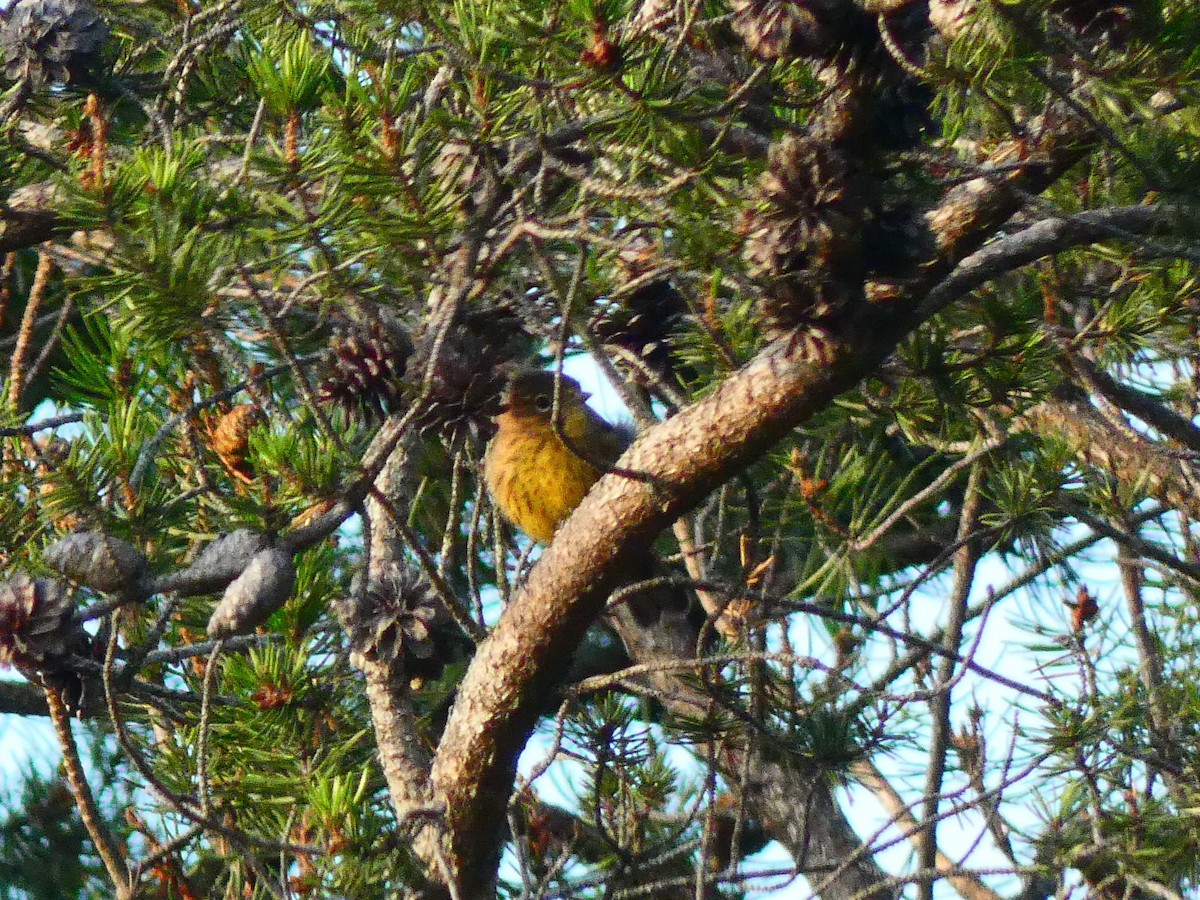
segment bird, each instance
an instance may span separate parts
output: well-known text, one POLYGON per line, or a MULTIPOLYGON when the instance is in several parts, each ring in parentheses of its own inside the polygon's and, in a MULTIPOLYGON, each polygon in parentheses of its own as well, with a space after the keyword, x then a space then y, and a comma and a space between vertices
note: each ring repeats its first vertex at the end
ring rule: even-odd
POLYGON ((497 429, 484 457, 484 478, 493 501, 508 521, 539 544, 549 544, 559 527, 604 472, 610 468, 631 441, 631 433, 604 420, 586 404, 589 396, 575 379, 546 370, 519 370, 510 377, 502 398, 501 411, 493 418, 497 429), (560 379, 558 410, 555 416, 555 382, 560 379))
MULTIPOLYGON (((611 468, 634 438, 632 430, 608 423, 587 405, 588 395, 574 379, 550 371, 529 369, 516 371, 508 381, 495 422, 496 431, 486 451, 483 466, 484 479, 494 503, 507 520, 539 544, 550 544, 557 530, 602 475, 611 468), (554 401, 556 379, 560 382, 557 412, 554 401)), ((704 613, 686 590, 670 582, 670 574, 652 545, 627 546, 613 591, 636 584, 644 586, 626 596, 613 613, 618 622, 628 617, 640 628, 635 631, 617 626, 626 647, 644 657, 663 654, 686 658, 696 653, 696 635, 704 613), (685 617, 690 625, 685 629, 648 629, 665 615, 685 617)))

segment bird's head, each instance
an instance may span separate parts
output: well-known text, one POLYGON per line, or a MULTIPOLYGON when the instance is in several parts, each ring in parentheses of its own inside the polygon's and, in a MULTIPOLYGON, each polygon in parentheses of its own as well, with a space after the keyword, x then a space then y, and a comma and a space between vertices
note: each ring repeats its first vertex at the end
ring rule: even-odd
MULTIPOLYGON (((553 408, 556 376, 554 372, 539 370, 522 370, 514 374, 509 381, 502 398, 502 412, 521 418, 541 418, 549 421, 553 408)), ((560 401, 560 415, 565 418, 577 410, 581 411, 590 395, 582 389, 575 379, 565 375, 561 377, 560 401)))

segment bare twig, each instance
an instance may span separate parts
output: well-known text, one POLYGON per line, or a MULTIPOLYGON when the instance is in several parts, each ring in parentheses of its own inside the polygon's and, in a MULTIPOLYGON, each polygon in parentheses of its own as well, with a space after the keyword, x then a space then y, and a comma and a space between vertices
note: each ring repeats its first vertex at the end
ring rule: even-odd
POLYGON ((38 258, 38 264, 33 281, 29 290, 26 305, 9 365, 8 406, 14 410, 19 407, 21 398, 27 386, 27 378, 29 374, 26 369, 27 357, 32 344, 38 312, 45 299, 50 277, 54 267, 53 260, 49 253, 41 252, 38 258))
POLYGON ((63 767, 82 820, 116 889, 118 898, 129 898, 133 887, 126 859, 125 849, 117 840, 101 816, 85 775, 71 728, 70 716, 58 691, 48 686, 45 691, 47 704, 63 756, 63 767))
MULTIPOLYGON (((936 870, 938 851, 936 839, 936 821, 950 738, 950 697, 955 668, 955 660, 944 655, 937 676, 937 689, 930 703, 932 729, 924 798, 924 831, 919 852, 920 866, 928 870, 936 870)), ((960 514, 958 537, 962 544, 955 556, 954 579, 949 600, 949 617, 944 633, 943 644, 947 651, 958 652, 967 613, 969 596, 981 550, 979 543, 968 538, 976 532, 982 500, 982 476, 985 464, 978 461, 972 468, 960 514)), ((922 900, 933 900, 933 879, 921 881, 919 887, 922 900)))
MULTIPOLYGON (((853 773, 860 783, 874 794, 894 821, 908 833, 916 837, 926 834, 909 806, 874 763, 865 761, 853 765, 853 773)), ((978 876, 968 872, 959 873, 961 868, 942 852, 937 850, 932 871, 945 877, 964 900, 1001 900, 1000 896, 985 884, 978 876)))

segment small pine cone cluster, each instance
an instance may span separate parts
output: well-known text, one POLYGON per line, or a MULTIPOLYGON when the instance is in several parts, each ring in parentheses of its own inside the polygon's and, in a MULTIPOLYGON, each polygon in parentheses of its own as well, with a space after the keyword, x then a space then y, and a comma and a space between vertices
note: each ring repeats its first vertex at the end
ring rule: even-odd
POLYGON ((377 320, 365 328, 346 332, 335 336, 330 345, 333 352, 332 363, 319 388, 319 399, 339 406, 352 416, 360 416, 368 420, 378 420, 406 406, 404 374, 413 350, 411 339, 399 328, 377 320))
POLYGON ((501 304, 467 311, 458 323, 450 328, 431 371, 428 362, 422 357, 414 358, 409 377, 410 389, 422 404, 416 423, 423 432, 438 434, 454 444, 472 429, 486 429, 491 417, 499 411, 501 393, 507 380, 506 366, 529 356, 531 337, 512 306, 501 304), (427 389, 422 386, 422 380, 428 375, 427 389))
POLYGON ((38 579, 20 573, 0 584, 0 664, 14 666, 24 672, 58 671, 64 667, 80 636, 71 627, 74 604, 65 586, 57 581, 38 579))
POLYGON ((373 663, 381 663, 391 671, 411 679, 435 679, 441 676, 453 646, 445 639, 454 629, 428 581, 416 570, 397 570, 369 587, 361 599, 342 597, 337 602, 337 610, 349 637, 352 663, 361 670, 373 663))
POLYGON ((782 58, 799 57, 833 56, 837 41, 834 33, 839 18, 854 7, 838 0, 731 0, 733 29, 745 43, 750 52, 760 59, 769 62, 782 58))
POLYGON ((110 30, 91 0, 16 0, 0 18, 0 52, 5 77, 13 82, 26 77, 35 85, 68 83, 83 80, 99 66, 102 50, 110 30))
POLYGON ((760 309, 769 330, 789 331, 800 325, 829 319, 860 295, 864 271, 862 237, 867 214, 843 155, 833 146, 790 136, 775 147, 759 187, 764 206, 747 212, 740 227, 746 238, 742 253, 750 275, 762 285, 760 309))

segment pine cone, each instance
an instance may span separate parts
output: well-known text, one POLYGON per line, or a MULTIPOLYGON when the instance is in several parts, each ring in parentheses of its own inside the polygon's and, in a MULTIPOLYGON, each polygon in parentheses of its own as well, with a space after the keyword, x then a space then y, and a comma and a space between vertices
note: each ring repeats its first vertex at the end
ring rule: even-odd
POLYGON ((14 81, 26 76, 36 85, 51 83, 69 83, 84 80, 99 65, 102 48, 109 35, 109 29, 96 7, 88 0, 17 0, 0 19, 0 55, 3 59, 5 77, 14 81))
POLYGON ((348 414, 372 420, 381 419, 405 406, 403 375, 414 348, 408 337, 401 329, 373 321, 369 327, 336 336, 330 343, 333 354, 332 367, 325 377, 319 389, 319 399, 341 406, 348 414))
MULTIPOLYGON (((617 301, 601 305, 589 323, 589 331, 605 343, 623 348, 641 359, 653 371, 670 381, 676 364, 671 352, 671 340, 683 324, 688 311, 684 298, 667 279, 650 281, 617 301)), ((616 261, 623 281, 633 281, 652 271, 660 261, 659 249, 648 241, 637 239, 620 253, 616 261)), ((629 373, 636 380, 643 380, 643 374, 635 370, 629 373)))
POLYGON ((128 587, 145 571, 147 560, 142 553, 126 541, 93 531, 79 531, 68 535, 48 547, 43 554, 46 563, 63 574, 97 591, 115 592, 128 587))
POLYGON ((443 673, 446 661, 456 653, 459 634, 427 580, 418 571, 397 569, 368 590, 359 605, 352 596, 337 600, 338 611, 348 632, 352 664, 361 669, 373 662, 382 663, 397 674, 412 679, 436 679, 443 673))
POLYGON ((285 603, 295 586, 296 570, 291 554, 272 547, 257 553, 238 577, 228 585, 221 600, 213 610, 207 625, 207 634, 213 640, 251 633, 285 603))
MULTIPOLYGON (((669 378, 675 366, 671 350, 671 337, 683 324, 686 307, 683 297, 668 281, 662 280, 639 288, 616 303, 607 305, 595 314, 589 324, 589 330, 605 343, 618 346, 641 358, 648 368, 665 378, 669 378)), ((636 380, 641 380, 641 373, 635 370, 629 374, 636 380)))
POLYGON ((74 604, 65 586, 57 581, 36 579, 22 573, 0 583, 0 665, 12 665, 23 671, 57 671, 63 668, 77 642, 78 635, 72 630, 71 625, 74 604))
POLYGON ((629 22, 627 37, 632 40, 644 32, 657 31, 661 32, 666 31, 672 26, 678 24, 677 20, 678 16, 674 0, 640 0, 636 11, 629 22))
POLYGON ((814 56, 830 44, 829 33, 821 18, 823 3, 803 0, 732 0, 733 29, 742 38, 750 52, 762 60, 770 62, 783 57, 814 56))
POLYGON ((875 22, 877 14, 866 12, 860 4, 847 0, 731 0, 733 30, 740 36, 752 54, 767 62, 778 59, 805 58, 830 62, 861 55, 879 47, 879 34, 875 22))
POLYGON ((930 0, 928 10, 929 22, 942 37, 947 40, 952 40, 967 29, 975 12, 976 0, 930 0))
POLYGON ((759 185, 765 205, 746 214, 741 225, 746 238, 743 254, 750 275, 762 284, 761 310, 770 329, 790 330, 800 324, 827 319, 861 295, 864 267, 861 237, 867 216, 844 157, 832 146, 789 136, 772 151, 769 165, 759 185))
MULTIPOLYGON (((429 393, 423 400, 417 423, 423 431, 437 433, 450 442, 456 442, 467 428, 487 429, 491 417, 499 411, 501 393, 507 381, 506 367, 530 354, 531 337, 512 307, 503 304, 466 312, 461 321, 450 329, 430 377, 429 393)), ((410 391, 421 392, 419 380, 425 376, 428 366, 423 358, 417 357, 410 369, 410 391)))
POLYGON ((269 540, 265 535, 245 529, 239 529, 220 537, 205 547, 192 564, 172 578, 173 589, 185 591, 187 595, 208 593, 225 588, 245 570, 256 555, 269 548, 269 540))

